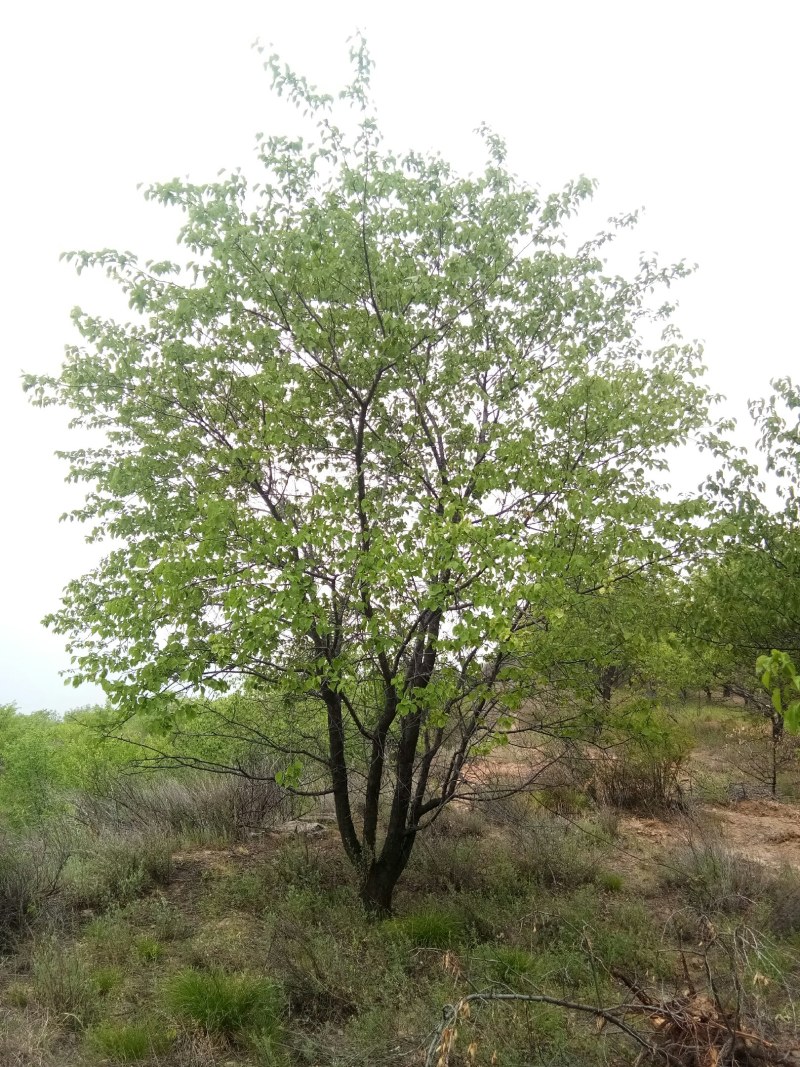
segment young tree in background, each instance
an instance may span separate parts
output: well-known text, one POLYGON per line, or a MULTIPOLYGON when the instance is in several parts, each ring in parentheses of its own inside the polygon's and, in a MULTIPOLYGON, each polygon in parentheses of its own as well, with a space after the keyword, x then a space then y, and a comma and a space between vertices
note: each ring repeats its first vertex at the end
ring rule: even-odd
POLYGON ((769 399, 751 403, 751 411, 759 433, 764 472, 774 493, 775 505, 770 506, 765 485, 756 467, 746 463, 728 469, 712 488, 719 501, 723 519, 718 528, 725 532, 717 550, 693 576, 691 618, 698 645, 711 650, 719 662, 719 677, 752 700, 759 690, 753 667, 756 658, 777 649, 797 658, 800 653, 800 422, 800 391, 787 378, 772 383, 774 391, 769 399))

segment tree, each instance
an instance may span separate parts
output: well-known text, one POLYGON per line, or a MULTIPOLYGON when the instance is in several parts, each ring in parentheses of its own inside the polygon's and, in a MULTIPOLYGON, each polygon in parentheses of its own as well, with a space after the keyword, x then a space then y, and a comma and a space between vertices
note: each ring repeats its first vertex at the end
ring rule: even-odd
POLYGON ((562 588, 560 601, 549 604, 540 613, 540 626, 531 629, 528 636, 528 663, 575 707, 583 707, 592 719, 595 733, 600 734, 611 707, 614 694, 624 686, 631 694, 672 695, 685 688, 689 680, 694 681, 697 672, 677 668, 687 653, 679 644, 676 629, 682 585, 668 567, 648 566, 588 595, 579 588, 562 588))
POLYGON ((546 198, 510 174, 501 138, 480 129, 489 160, 482 175, 462 179, 438 156, 392 154, 382 146, 369 95, 371 61, 361 40, 353 45, 354 83, 335 101, 269 57, 274 88, 311 115, 312 139, 261 138, 263 180, 253 187, 239 171, 206 185, 174 181, 149 188, 147 198, 180 208, 185 217, 178 240, 193 256, 187 263, 141 262, 129 252, 70 253, 78 268, 103 267, 127 295, 135 318, 128 325, 79 311, 73 316, 84 343, 69 349, 60 377, 27 377, 35 403, 70 407, 76 425, 102 432, 103 443, 66 452, 71 477, 91 487, 77 518, 93 523, 92 537, 110 539, 109 552, 96 570, 71 583, 49 625, 69 639, 76 681, 99 681, 113 706, 169 723, 190 711, 194 697, 226 691, 247 695, 246 728, 283 758, 282 781, 299 790, 311 765, 326 777, 345 851, 359 872, 362 899, 369 911, 386 913, 418 832, 466 788, 466 764, 505 734, 529 683, 518 654, 538 612, 564 588, 588 597, 637 572, 678 564, 696 533, 697 500, 669 501, 657 480, 668 448, 705 432, 709 400, 697 351, 671 326, 669 305, 651 306, 651 294, 687 272, 645 259, 632 279, 608 275, 600 249, 630 217, 569 253, 565 225, 593 188, 585 178, 546 198), (665 331, 653 351, 642 340, 640 326, 656 321, 665 331))
POLYGON ((718 677, 752 702, 763 704, 752 666, 756 658, 777 649, 796 657, 800 651, 800 422, 800 390, 787 379, 775 380, 771 397, 751 403, 751 411, 759 437, 762 470, 747 460, 731 463, 708 487, 720 506, 717 528, 721 535, 718 545, 692 577, 690 615, 697 646, 709 651, 716 660, 718 677), (772 490, 773 506, 769 503, 768 487, 772 490))

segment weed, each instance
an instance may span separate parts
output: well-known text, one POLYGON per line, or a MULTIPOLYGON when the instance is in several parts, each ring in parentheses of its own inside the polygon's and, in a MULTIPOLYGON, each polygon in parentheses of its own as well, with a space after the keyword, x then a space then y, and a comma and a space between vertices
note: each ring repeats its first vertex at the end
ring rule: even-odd
POLYGON ((624 879, 617 872, 601 871, 596 876, 595 881, 598 886, 608 892, 618 893, 624 888, 624 879))
POLYGON ((518 835, 518 848, 517 863, 519 871, 541 885, 573 887, 593 882, 597 875, 600 858, 599 851, 605 843, 599 834, 581 832, 582 828, 554 818, 542 818, 529 826, 524 833, 518 835))
POLYGON ((795 938, 800 932, 800 875, 793 868, 784 868, 766 885, 766 894, 769 904, 768 921, 774 933, 781 938, 795 938))
POLYGON ((620 815, 614 808, 608 807, 601 807, 597 812, 595 816, 595 823, 599 832, 611 842, 617 840, 620 835, 620 815))
POLYGON ((121 912, 117 909, 112 909, 90 921, 83 929, 84 940, 93 958, 108 964, 120 964, 127 961, 133 947, 134 934, 121 912))
POLYGON ((63 1044, 64 1036, 52 1014, 46 1011, 42 1012, 27 1011, 11 1016, 4 1011, 0 1030, 0 1063, 5 1067, 62 1067, 63 1060, 60 1056, 51 1054, 51 1050, 55 1042, 63 1044))
POLYGON ((32 999, 33 991, 30 985, 18 982, 13 982, 7 986, 4 992, 4 998, 8 1005, 18 1008, 24 1008, 28 1006, 32 999))
POLYGON ((232 910, 245 912, 257 915, 263 912, 270 896, 271 873, 261 866, 217 874, 208 878, 207 892, 203 895, 202 908, 204 913, 210 915, 227 913, 232 910))
POLYGON ((257 1058, 258 1067, 284 1067, 287 1063, 286 1055, 281 1041, 280 1034, 270 1029, 255 1031, 248 1036, 247 1044, 257 1058))
POLYGON ((121 915, 136 926, 147 927, 158 941, 169 942, 184 939, 191 934, 192 928, 185 914, 175 905, 159 894, 152 896, 138 899, 130 903, 122 910, 121 915))
POLYGON ((698 910, 707 914, 723 913, 738 915, 746 914, 760 898, 769 877, 764 867, 758 863, 744 859, 724 847, 720 842, 710 839, 690 839, 686 844, 672 853, 669 860, 669 869, 664 878, 665 883, 681 888, 689 902, 698 910))
POLYGON ((477 963, 485 978, 491 981, 514 987, 536 975, 539 967, 537 960, 531 953, 513 946, 498 944, 478 946, 473 956, 473 962, 477 963))

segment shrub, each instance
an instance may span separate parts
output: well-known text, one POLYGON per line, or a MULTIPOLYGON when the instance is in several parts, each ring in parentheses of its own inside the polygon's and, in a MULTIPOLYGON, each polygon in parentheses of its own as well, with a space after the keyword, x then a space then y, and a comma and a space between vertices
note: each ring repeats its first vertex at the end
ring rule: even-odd
POLYGON ((411 871, 422 889, 432 892, 474 890, 483 888, 486 883, 486 861, 480 841, 472 837, 458 835, 453 837, 437 835, 431 838, 424 838, 417 844, 411 863, 411 871))
POLYGON ((765 892, 769 902, 769 923, 776 936, 793 938, 800 933, 800 876, 797 871, 791 868, 783 868, 776 877, 770 880, 765 892))
POLYGON ((384 928, 390 937, 403 939, 418 947, 439 948, 449 948, 463 942, 468 934, 467 924, 463 916, 439 909, 431 908, 404 917, 391 919, 384 924, 384 928))
POLYGON ((105 1021, 91 1028, 87 1035, 87 1043, 92 1050, 116 1063, 126 1063, 133 1062, 166 1052, 174 1040, 174 1034, 158 1030, 150 1023, 105 1021))
POLYGON ((425 836, 427 840, 436 842, 449 839, 456 840, 481 837, 485 830, 485 819, 482 812, 473 809, 459 808, 451 804, 443 810, 431 825, 425 836))
POLYGON ((579 789, 573 784, 562 783, 543 787, 535 791, 532 795, 539 804, 547 811, 560 815, 577 815, 585 812, 590 805, 590 799, 586 792, 579 789))
POLYGON ((612 747, 598 751, 591 760, 593 772, 586 788, 598 803, 623 810, 642 811, 652 814, 683 810, 685 802, 681 780, 685 764, 692 747, 692 741, 688 731, 663 711, 646 703, 636 702, 615 715, 607 735, 612 747))
POLYGON ((56 842, 55 836, 36 836, 22 837, 7 833, 0 836, 0 949, 7 947, 14 939, 18 932, 32 920, 45 902, 56 893, 68 854, 68 844, 56 842))
POLYGON ((603 836, 590 829, 584 832, 580 824, 575 825, 550 817, 540 819, 530 824, 523 833, 517 835, 517 851, 516 862, 520 872, 541 885, 571 887, 588 884, 594 881, 598 873, 604 842, 603 836))
POLYGON ((66 808, 64 788, 65 772, 62 748, 64 725, 48 712, 41 711, 31 714, 20 714, 13 705, 0 705, 0 762, 4 770, 0 777, 0 810, 3 822, 19 829, 28 826, 41 825, 66 808))
POLYGON ((188 969, 174 976, 166 986, 166 998, 171 1011, 179 1016, 189 1018, 211 1032, 232 1036, 240 1036, 248 1034, 277 1035, 284 1000, 281 988, 275 981, 245 974, 231 974, 218 970, 201 971, 194 969, 188 969))
POLYGON ((245 837, 250 831, 268 828, 294 815, 296 802, 273 781, 266 780, 272 769, 267 764, 251 767, 252 774, 263 774, 265 779, 190 772, 181 777, 160 774, 154 777, 121 774, 97 783, 92 791, 82 791, 75 799, 78 819, 96 832, 102 832, 110 827, 127 832, 140 833, 156 830, 169 834, 205 839, 237 839, 245 837))
POLYGON ((84 848, 69 859, 64 872, 64 888, 68 901, 74 906, 86 908, 106 908, 113 904, 124 904, 156 885, 165 883, 170 878, 171 850, 168 843, 152 836, 130 835, 115 837, 105 835, 91 841, 91 849, 84 848))
POLYGON ((733 853, 718 841, 690 839, 686 844, 672 853, 669 858, 670 869, 663 878, 666 884, 679 887, 694 907, 703 913, 745 914, 760 900, 769 881, 769 874, 761 864, 747 860, 733 853))

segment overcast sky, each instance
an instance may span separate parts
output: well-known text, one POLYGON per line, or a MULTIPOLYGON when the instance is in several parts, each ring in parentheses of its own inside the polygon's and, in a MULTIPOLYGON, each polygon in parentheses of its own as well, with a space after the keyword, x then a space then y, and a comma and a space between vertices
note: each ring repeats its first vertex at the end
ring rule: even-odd
POLYGON ((439 149, 465 171, 481 166, 482 152, 472 130, 484 120, 507 137, 513 169, 548 190, 583 172, 601 182, 593 219, 645 205, 646 212, 630 248, 700 263, 700 272, 683 286, 678 320, 687 335, 704 339, 710 384, 728 397, 725 409, 746 422, 746 399, 767 392, 770 377, 800 371, 795 323, 800 265, 800 198, 798 194, 798 5, 788 2, 541 2, 308 2, 167 0, 38 2, 7 4, 0 29, 0 172, 2 212, 0 407, 2 494, 0 498, 0 703, 13 700, 25 712, 44 707, 62 711, 96 698, 96 691, 65 689, 58 672, 68 664, 61 642, 42 628, 40 618, 57 605, 61 587, 91 564, 94 554, 75 525, 58 523, 59 515, 80 499, 53 451, 70 445, 63 416, 30 408, 20 390, 20 372, 56 371, 71 333, 68 310, 77 303, 102 312, 113 298, 101 282, 75 276, 57 257, 63 249, 117 246, 156 256, 170 253, 176 218, 142 201, 136 183, 188 175, 200 181, 251 159, 255 134, 287 121, 250 46, 257 37, 272 44, 322 88, 339 88, 346 73, 346 38, 358 27, 366 32, 377 65, 374 87, 387 140, 395 148, 439 149))

